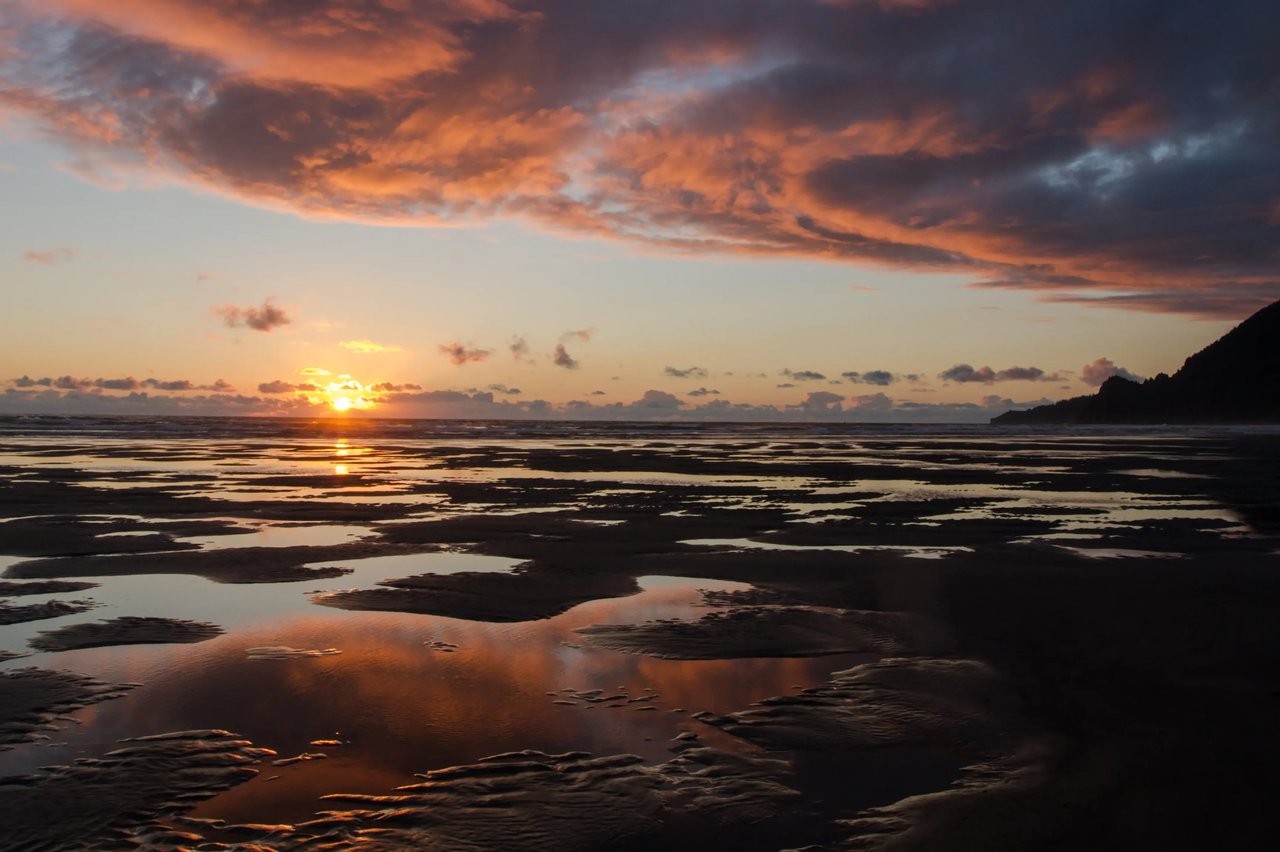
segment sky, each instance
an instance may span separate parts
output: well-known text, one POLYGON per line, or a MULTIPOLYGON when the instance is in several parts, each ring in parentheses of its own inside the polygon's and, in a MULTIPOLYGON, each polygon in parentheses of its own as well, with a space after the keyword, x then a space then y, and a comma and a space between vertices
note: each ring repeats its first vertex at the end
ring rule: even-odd
POLYGON ((0 413, 210 414, 741 420, 982 421, 1005 410, 1091 392, 1111 375, 1141 378, 1169 371, 1280 293, 1280 9, 1274 2, 1166 0, 552 0, 294 0, 6 0, 0 11, 0 413))

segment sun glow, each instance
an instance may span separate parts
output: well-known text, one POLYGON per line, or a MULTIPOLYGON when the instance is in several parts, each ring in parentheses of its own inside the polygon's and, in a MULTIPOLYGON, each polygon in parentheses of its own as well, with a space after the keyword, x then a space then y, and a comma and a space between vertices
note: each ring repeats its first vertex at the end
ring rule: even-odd
POLYGON ((327 405, 335 412, 343 413, 354 410, 365 410, 373 408, 376 403, 377 394, 348 375, 339 375, 336 380, 315 388, 315 392, 307 397, 308 402, 317 405, 327 405))

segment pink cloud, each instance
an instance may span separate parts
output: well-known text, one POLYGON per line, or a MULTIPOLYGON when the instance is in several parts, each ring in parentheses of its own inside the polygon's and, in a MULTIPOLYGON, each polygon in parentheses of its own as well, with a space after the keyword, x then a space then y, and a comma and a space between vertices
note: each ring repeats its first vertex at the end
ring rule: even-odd
POLYGON ((77 249, 66 247, 58 247, 45 250, 28 250, 22 254, 22 259, 27 262, 48 265, 65 262, 71 262, 79 253, 77 249))
MULTIPOLYGON (((635 241, 673 252, 786 255, 959 273, 978 285, 1012 287, 1102 306, 1220 316, 1238 315, 1280 296, 1276 259, 1276 158, 1271 119, 1280 104, 1259 76, 1274 48, 1247 15, 1208 17, 1191 43, 1164 27, 1128 39, 1111 30, 1117 11, 1105 0, 983 6, 928 0, 751 5, 751 14, 725 15, 711 0, 654 0, 640 19, 585 0, 530 6, 504 0, 445 0, 429 3, 314 0, 303 11, 243 0, 53 0, 49 5, 20 4, 2 38, 7 80, 0 104, 71 144, 86 174, 120 168, 170 176, 251 202, 316 216, 375 222, 428 224, 517 216, 559 231, 635 241), (982 62, 956 46, 982 44, 982 62)), ((1192 24, 1208 14, 1187 0, 1171 0, 1192 24)))

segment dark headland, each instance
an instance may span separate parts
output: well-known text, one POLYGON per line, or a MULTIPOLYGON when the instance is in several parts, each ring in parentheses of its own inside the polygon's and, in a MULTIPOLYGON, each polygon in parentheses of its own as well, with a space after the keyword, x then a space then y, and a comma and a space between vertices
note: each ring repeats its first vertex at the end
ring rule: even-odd
POLYGON ((1094 395, 1077 397, 1023 411, 1011 411, 992 419, 992 423, 1002 425, 1047 424, 1189 424, 1201 423, 1280 424, 1280 301, 1263 308, 1214 343, 1189 358, 1173 376, 1162 374, 1140 383, 1116 375, 1108 379, 1094 395))

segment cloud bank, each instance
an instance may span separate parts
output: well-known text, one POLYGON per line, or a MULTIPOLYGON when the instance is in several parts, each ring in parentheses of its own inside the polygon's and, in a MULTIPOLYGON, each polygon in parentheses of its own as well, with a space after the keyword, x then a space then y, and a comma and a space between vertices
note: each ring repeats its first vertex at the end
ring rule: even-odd
POLYGON ((428 3, 315 0, 298 9, 241 0, 13 0, 0 27, 0 103, 71 146, 84 169, 122 175, 163 174, 259 205, 362 221, 431 224, 511 215, 568 232, 637 241, 675 251, 789 255, 959 273, 984 286, 1026 289, 1051 299, 1233 319, 1280 296, 1280 88, 1273 50, 1280 12, 1273 0, 997 0, 882 2, 843 0, 650 0, 640 6, 621 0, 444 0, 428 3))

